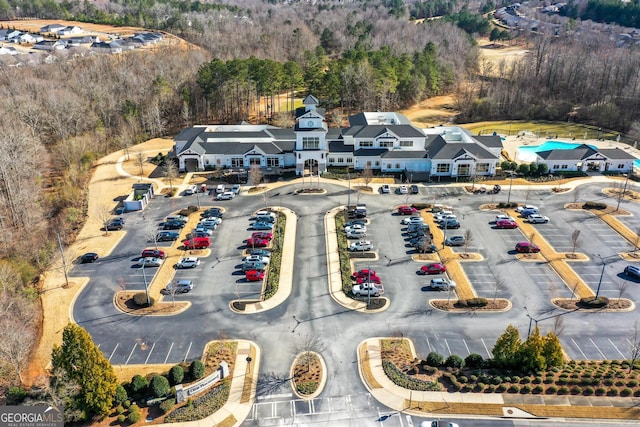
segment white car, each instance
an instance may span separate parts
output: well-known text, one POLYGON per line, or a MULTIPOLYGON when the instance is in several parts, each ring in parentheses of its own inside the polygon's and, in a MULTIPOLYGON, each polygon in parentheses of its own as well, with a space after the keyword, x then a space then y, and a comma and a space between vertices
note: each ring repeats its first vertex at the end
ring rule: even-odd
POLYGON ((437 221, 441 220, 441 218, 442 218, 449 215, 453 215, 453 212, 449 210, 444 210, 434 214, 434 220, 437 221))
POLYGON ((496 222, 503 220, 514 221, 516 220, 512 217, 506 214, 497 214, 495 218, 495 222, 496 222))
POLYGON ((381 284, 369 283, 361 283, 363 284, 353 285, 352 291, 355 296, 368 296, 366 295, 375 296, 379 296, 384 294, 384 289, 381 284))
POLYGON ((420 216, 413 216, 411 217, 402 219, 401 222, 402 225, 418 224, 422 224, 424 223, 424 219, 420 216))
POLYGON ((158 267, 162 264, 163 260, 161 258, 149 257, 145 257, 143 258, 139 258, 137 261, 136 265, 140 267, 158 267))
POLYGON ((531 205, 523 205, 525 206, 520 206, 515 209, 516 212, 520 213, 525 210, 535 210, 539 209, 535 206, 531 205))
POLYGON ((183 258, 177 263, 176 264, 176 268, 181 269, 190 268, 194 268, 200 264, 200 262, 199 258, 195 257, 186 257, 188 258, 183 258))
POLYGON ((453 214, 449 214, 447 215, 439 216, 435 218, 435 222, 440 223, 455 221, 457 221, 457 216, 453 214))
POLYGON ((539 214, 532 214, 527 217, 526 221, 527 221, 532 224, 541 223, 545 223, 549 222, 549 218, 545 216, 543 216, 539 214))
POLYGON ((366 237, 367 235, 366 231, 362 230, 351 230, 346 232, 346 237, 349 239, 359 239, 363 237, 366 237))
POLYGON ((269 264, 270 260, 270 258, 266 256, 253 254, 253 255, 246 256, 243 260, 243 262, 260 262, 265 264, 269 264))
POLYGON ((231 192, 225 192, 221 193, 216 196, 216 200, 231 200, 235 197, 235 193, 231 192))
POLYGON ((192 195, 196 193, 197 191, 197 186, 195 185, 191 185, 185 190, 184 194, 187 195, 192 195))
POLYGON ((397 188, 398 195, 399 194, 408 194, 408 189, 406 185, 402 185, 397 188))
POLYGON ((430 280, 430 285, 429 283, 430 288, 438 290, 447 290, 454 289, 455 291, 456 285, 457 284, 453 281, 445 278, 435 278, 430 280))
POLYGON ((222 221, 222 218, 218 217, 208 217, 206 218, 201 218, 200 223, 207 222, 212 222, 219 225, 222 221))
POLYGON ((351 251, 369 251, 373 249, 373 246, 371 241, 357 241, 359 242, 355 242, 351 243, 348 249, 351 251))
POLYGON ((358 230, 362 231, 366 233, 367 231, 367 230, 366 226, 358 224, 353 224, 355 225, 348 226, 344 228, 344 231, 348 233, 348 232, 358 230))
POLYGON ((381 186, 380 190, 382 194, 388 194, 390 193, 390 189, 389 185, 385 184, 381 186))

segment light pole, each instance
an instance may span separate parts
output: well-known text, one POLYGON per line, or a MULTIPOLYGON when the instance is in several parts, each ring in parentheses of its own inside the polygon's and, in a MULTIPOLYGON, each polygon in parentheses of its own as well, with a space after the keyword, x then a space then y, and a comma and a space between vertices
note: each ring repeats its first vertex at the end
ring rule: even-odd
POLYGON ((151 306, 150 302, 150 298, 148 288, 145 270, 145 262, 143 257, 142 271, 145 289, 147 301, 147 306, 151 306))
POLYGON ((512 189, 513 177, 513 171, 509 171, 510 173, 510 183, 508 193, 507 205, 509 205, 510 201, 511 193, 512 189))
POLYGON ((527 336, 530 336, 531 331, 532 327, 532 322, 535 322, 537 328, 538 322, 538 320, 533 318, 529 313, 527 308, 525 305, 524 308, 526 315, 529 319, 529 325, 528 332, 527 336))
POLYGON ((617 206, 616 207, 615 211, 618 211, 620 205, 623 198, 624 198, 630 175, 631 175, 632 170, 626 174, 626 177, 622 193, 621 194, 618 198, 617 206))
POLYGON ((595 296, 596 301, 598 299, 601 286, 606 266, 606 263, 603 257, 598 254, 594 254, 594 256, 598 257, 602 262, 602 268, 595 296))
POLYGON ((348 193, 347 208, 349 208, 350 204, 351 185, 350 178, 350 172, 348 171, 347 170, 348 188, 348 193))
MULTIPOLYGON (((199 193, 199 189, 197 185, 195 190, 197 201, 197 206, 199 210, 201 206, 200 207, 199 193)), ((195 175, 192 175, 192 179, 195 178, 195 175)))

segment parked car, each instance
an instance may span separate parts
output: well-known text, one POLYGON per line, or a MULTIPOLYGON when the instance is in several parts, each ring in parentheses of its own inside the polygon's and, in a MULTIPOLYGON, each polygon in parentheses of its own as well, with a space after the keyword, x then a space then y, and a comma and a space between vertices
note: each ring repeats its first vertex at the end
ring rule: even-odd
POLYGON ((210 238, 206 237, 196 237, 196 238, 185 240, 182 243, 186 250, 187 249, 200 249, 207 248, 210 246, 211 242, 210 238))
POLYGON ((535 214, 539 214, 539 213, 538 209, 532 208, 534 209, 526 209, 521 212, 521 216, 525 218, 529 217, 531 215, 535 214))
POLYGON ((224 214, 222 210, 219 208, 209 208, 200 214, 202 218, 211 217, 217 217, 222 218, 224 214))
POLYGON ((445 221, 441 222, 438 226, 441 228, 452 229, 458 229, 462 226, 461 225, 457 220, 453 219, 454 220, 445 221))
POLYGON ((268 256, 266 256, 254 254, 253 254, 246 256, 243 260, 243 262, 261 262, 269 265, 270 259, 268 256))
POLYGON ((429 264, 423 265, 418 272, 419 274, 424 275, 437 274, 441 274, 445 272, 447 267, 442 264, 438 263, 431 263, 429 264))
POLYGON ((269 240, 265 239, 257 238, 248 238, 246 242, 246 247, 249 248, 256 248, 265 247, 269 245, 269 240))
POLYGON ((352 277, 354 280, 360 278, 377 277, 377 272, 374 270, 367 269, 363 269, 352 273, 352 277))
POLYGON ((414 214, 418 212, 418 209, 415 208, 410 206, 403 205, 403 206, 398 207, 397 212, 398 210, 398 214, 403 215, 410 215, 414 214))
POLYGON ((640 268, 636 266, 632 265, 627 265, 624 269, 624 274, 633 277, 640 279, 640 268))
POLYGON ((85 254, 80 257, 80 262, 83 263, 91 263, 95 262, 99 258, 98 254, 91 252, 85 254))
POLYGON ((121 230, 123 227, 125 222, 124 219, 120 218, 115 218, 108 221, 105 226, 105 230, 108 231, 121 230))
POLYGON ((188 222, 188 218, 186 216, 182 215, 170 215, 172 216, 167 216, 166 220, 167 222, 178 221, 183 223, 187 223, 188 222))
POLYGON ((191 185, 189 186, 188 186, 184 193, 186 195, 192 195, 196 193, 197 191, 197 186, 195 185, 191 185))
POLYGON ((362 230, 351 230, 347 232, 346 233, 346 237, 349 239, 359 239, 363 237, 366 237, 367 235, 366 231, 362 230))
POLYGON ((273 238, 273 233, 263 231, 259 231, 257 232, 253 232, 251 236, 253 238, 258 238, 270 240, 273 238))
POLYGON ((431 279, 429 284, 430 288, 438 290, 447 290, 454 289, 456 288, 456 284, 453 280, 449 280, 445 278, 433 278, 435 279, 431 279))
POLYGON ((231 192, 226 192, 220 193, 216 196, 216 200, 231 200, 235 198, 235 193, 231 192))
POLYGON ((139 267, 159 267, 163 262, 163 260, 159 258, 149 257, 145 258, 139 258, 135 264, 139 267))
POLYGON ((411 194, 419 194, 419 187, 417 185, 413 184, 414 185, 410 185, 410 190, 411 194))
POLYGON ((167 285, 161 292, 162 294, 166 295, 174 293, 185 293, 190 292, 193 288, 193 284, 192 280, 185 279, 181 279, 173 282, 167 285))
POLYGON ((165 221, 162 226, 163 230, 177 230, 182 229, 185 225, 185 223, 180 221, 165 221))
POLYGON ((237 195, 238 194, 239 194, 241 190, 241 186, 238 184, 234 184, 231 189, 231 193, 232 192, 237 195))
POLYGON ((446 238, 444 243, 448 246, 461 246, 465 244, 466 240, 464 236, 460 235, 454 235, 456 236, 451 236, 446 238))
POLYGON ((440 223, 442 222, 456 220, 457 222, 457 216, 454 214, 447 214, 449 215, 438 216, 435 218, 434 219, 435 222, 440 223))
POLYGON ((501 229, 513 229, 518 228, 518 223, 514 220, 503 219, 496 221, 496 228, 501 229))
POLYGON ((531 205, 526 205, 522 206, 518 206, 515 210, 516 212, 521 213, 525 210, 535 210, 539 209, 535 206, 531 205))
POLYGON ((352 291, 355 296, 373 296, 377 297, 384 294, 384 289, 381 284, 369 283, 363 283, 361 284, 357 284, 352 287, 352 291))
POLYGON ((255 281, 260 281, 264 280, 265 274, 265 272, 260 270, 249 270, 245 272, 245 279, 252 282, 255 281))
POLYGON ((406 185, 400 185, 397 189, 397 193, 403 195, 408 194, 408 189, 406 185))
POLYGON ((527 221, 532 224, 543 223, 547 223, 549 222, 549 218, 545 216, 538 214, 532 214, 527 217, 526 221, 527 221))
POLYGON ((156 236, 156 240, 159 241, 174 241, 178 239, 179 237, 179 233, 175 232, 167 231, 160 231, 156 236))
POLYGON ((441 221, 445 216, 453 215, 453 212, 450 210, 442 210, 434 214, 434 221, 439 222, 437 221, 441 221))
POLYGON ((357 284, 360 284, 368 282, 377 284, 381 284, 382 282, 381 278, 379 276, 375 275, 370 275, 372 276, 363 277, 359 277, 354 279, 357 284))
POLYGON ((355 225, 360 225, 365 226, 367 221, 360 219, 356 220, 352 220, 346 223, 345 222, 345 227, 349 227, 355 225))
POLYGON ((416 251, 416 252, 423 253, 433 253, 437 252, 437 247, 433 244, 427 244, 423 243, 421 244, 415 244, 414 247, 416 251))
POLYGON ((380 192, 383 194, 389 194, 390 192, 390 186, 386 184, 385 184, 380 187, 380 192))
POLYGON ((499 214, 495 216, 495 221, 496 223, 501 220, 506 220, 515 221, 515 218, 512 217, 506 214, 499 214))
POLYGON ((166 254, 164 251, 153 249, 144 249, 141 254, 141 257, 152 257, 159 258, 163 259, 166 258, 166 254))
POLYGON ((369 251, 373 249, 373 245, 372 245, 371 241, 358 241, 350 244, 348 248, 349 251, 369 251))
POLYGON ((367 231, 367 227, 365 225, 355 224, 353 225, 344 227, 344 231, 347 233, 351 231, 358 230, 365 232, 367 231))
POLYGON ((254 230, 270 230, 272 229, 274 225, 273 223, 263 222, 256 222, 252 224, 251 227, 254 230))
POLYGON ((277 215, 276 214, 276 213, 271 211, 265 210, 260 210, 255 213, 254 218, 265 217, 269 217, 273 220, 275 220, 277 215))
POLYGON ((252 255, 258 255, 270 257, 271 256, 271 252, 267 250, 263 249, 251 249, 247 252, 252 255))
POLYGON ((179 260, 176 264, 176 268, 180 269, 193 268, 197 267, 200 263, 200 262, 199 258, 195 257, 187 257, 179 260))
POLYGON ((424 220, 421 216, 413 215, 413 216, 406 218, 401 219, 401 224, 404 225, 419 224, 423 224, 424 220))
POLYGON ((408 233, 421 232, 429 232, 430 228, 428 224, 424 223, 412 223, 408 225, 407 230, 408 233))
POLYGON ((244 262, 241 266, 241 270, 246 273, 247 271, 254 270, 263 271, 266 269, 267 265, 266 263, 258 262, 244 262))
POLYGON ((215 216, 211 216, 209 217, 202 217, 199 222, 200 223, 212 223, 218 225, 220 225, 222 222, 222 218, 220 217, 215 216))
POLYGON ((529 242, 520 242, 515 245, 515 250, 520 253, 536 253, 540 252, 540 248, 536 245, 529 242))
POLYGON ((208 228, 203 225, 199 224, 194 230, 193 232, 193 236, 190 237, 209 237, 213 235, 213 232, 216 227, 212 228, 208 228))

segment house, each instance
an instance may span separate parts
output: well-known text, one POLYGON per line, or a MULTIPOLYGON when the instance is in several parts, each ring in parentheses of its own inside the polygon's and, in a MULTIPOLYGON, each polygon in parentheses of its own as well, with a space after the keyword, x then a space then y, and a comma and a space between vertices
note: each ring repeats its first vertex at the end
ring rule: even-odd
POLYGON ((636 158, 629 153, 618 148, 610 149, 597 149, 596 147, 583 144, 575 148, 562 150, 549 150, 536 153, 536 163, 545 163, 548 167, 551 173, 570 171, 595 172, 628 172, 633 170, 633 165, 636 158))
POLYGON ((63 39, 66 43, 67 47, 77 47, 84 46, 89 47, 92 43, 100 41, 98 36, 76 36, 63 39))
POLYGON ((66 48, 66 43, 61 40, 43 40, 36 43, 33 47, 33 49, 40 50, 50 51, 57 50, 61 50, 66 48))
POLYGON ((118 41, 112 41, 110 42, 95 42, 91 44, 90 48, 94 51, 100 53, 109 53, 116 54, 122 52, 122 47, 118 41))
POLYGON ((16 47, 8 46, 0 46, 0 55, 12 55, 10 56, 17 55, 19 52, 14 48, 16 47))
POLYGON ((15 30, 2 29, 1 31, 0 29, 0 40, 13 41, 22 34, 22 32, 15 30))
POLYGON ((40 32, 43 33, 57 33, 61 30, 62 30, 67 27, 66 26, 61 24, 49 24, 40 28, 40 32))
POLYGON ((144 32, 140 33, 137 33, 133 36, 129 38, 139 41, 142 45, 147 46, 155 44, 161 41, 165 37, 161 33, 153 32, 144 32))
POLYGON ((417 180, 428 180, 431 176, 459 178, 463 176, 494 175, 500 160, 502 141, 499 136, 474 137, 470 132, 458 127, 440 127, 429 129, 421 129, 412 125, 406 117, 396 112, 363 112, 349 117, 349 126, 345 128, 329 128, 324 118, 325 110, 318 107, 318 100, 310 94, 303 102, 304 106, 296 111, 296 123, 292 129, 283 129, 268 125, 254 125, 243 123, 236 125, 200 125, 185 129, 176 136, 172 156, 177 157, 180 170, 234 169, 247 170, 255 166, 260 167, 264 174, 278 174, 285 170, 295 171, 299 175, 309 173, 313 175, 326 172, 329 166, 348 167, 355 170, 371 169, 382 173, 399 174, 406 178, 409 174, 417 180))
POLYGON ((81 27, 75 26, 67 26, 57 31, 58 36, 73 35, 80 34, 84 32, 84 31, 81 27))
POLYGON ((40 35, 36 35, 29 33, 22 33, 21 35, 16 38, 18 39, 16 39, 18 43, 33 44, 37 43, 45 39, 44 38, 44 37, 40 35))

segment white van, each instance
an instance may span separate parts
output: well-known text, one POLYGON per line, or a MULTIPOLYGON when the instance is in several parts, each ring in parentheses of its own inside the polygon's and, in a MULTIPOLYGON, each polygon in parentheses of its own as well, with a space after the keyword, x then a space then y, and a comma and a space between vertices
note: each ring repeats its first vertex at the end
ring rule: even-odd
POLYGON ((216 188, 216 193, 219 194, 224 193, 225 191, 225 186, 223 184, 219 184, 216 188))

